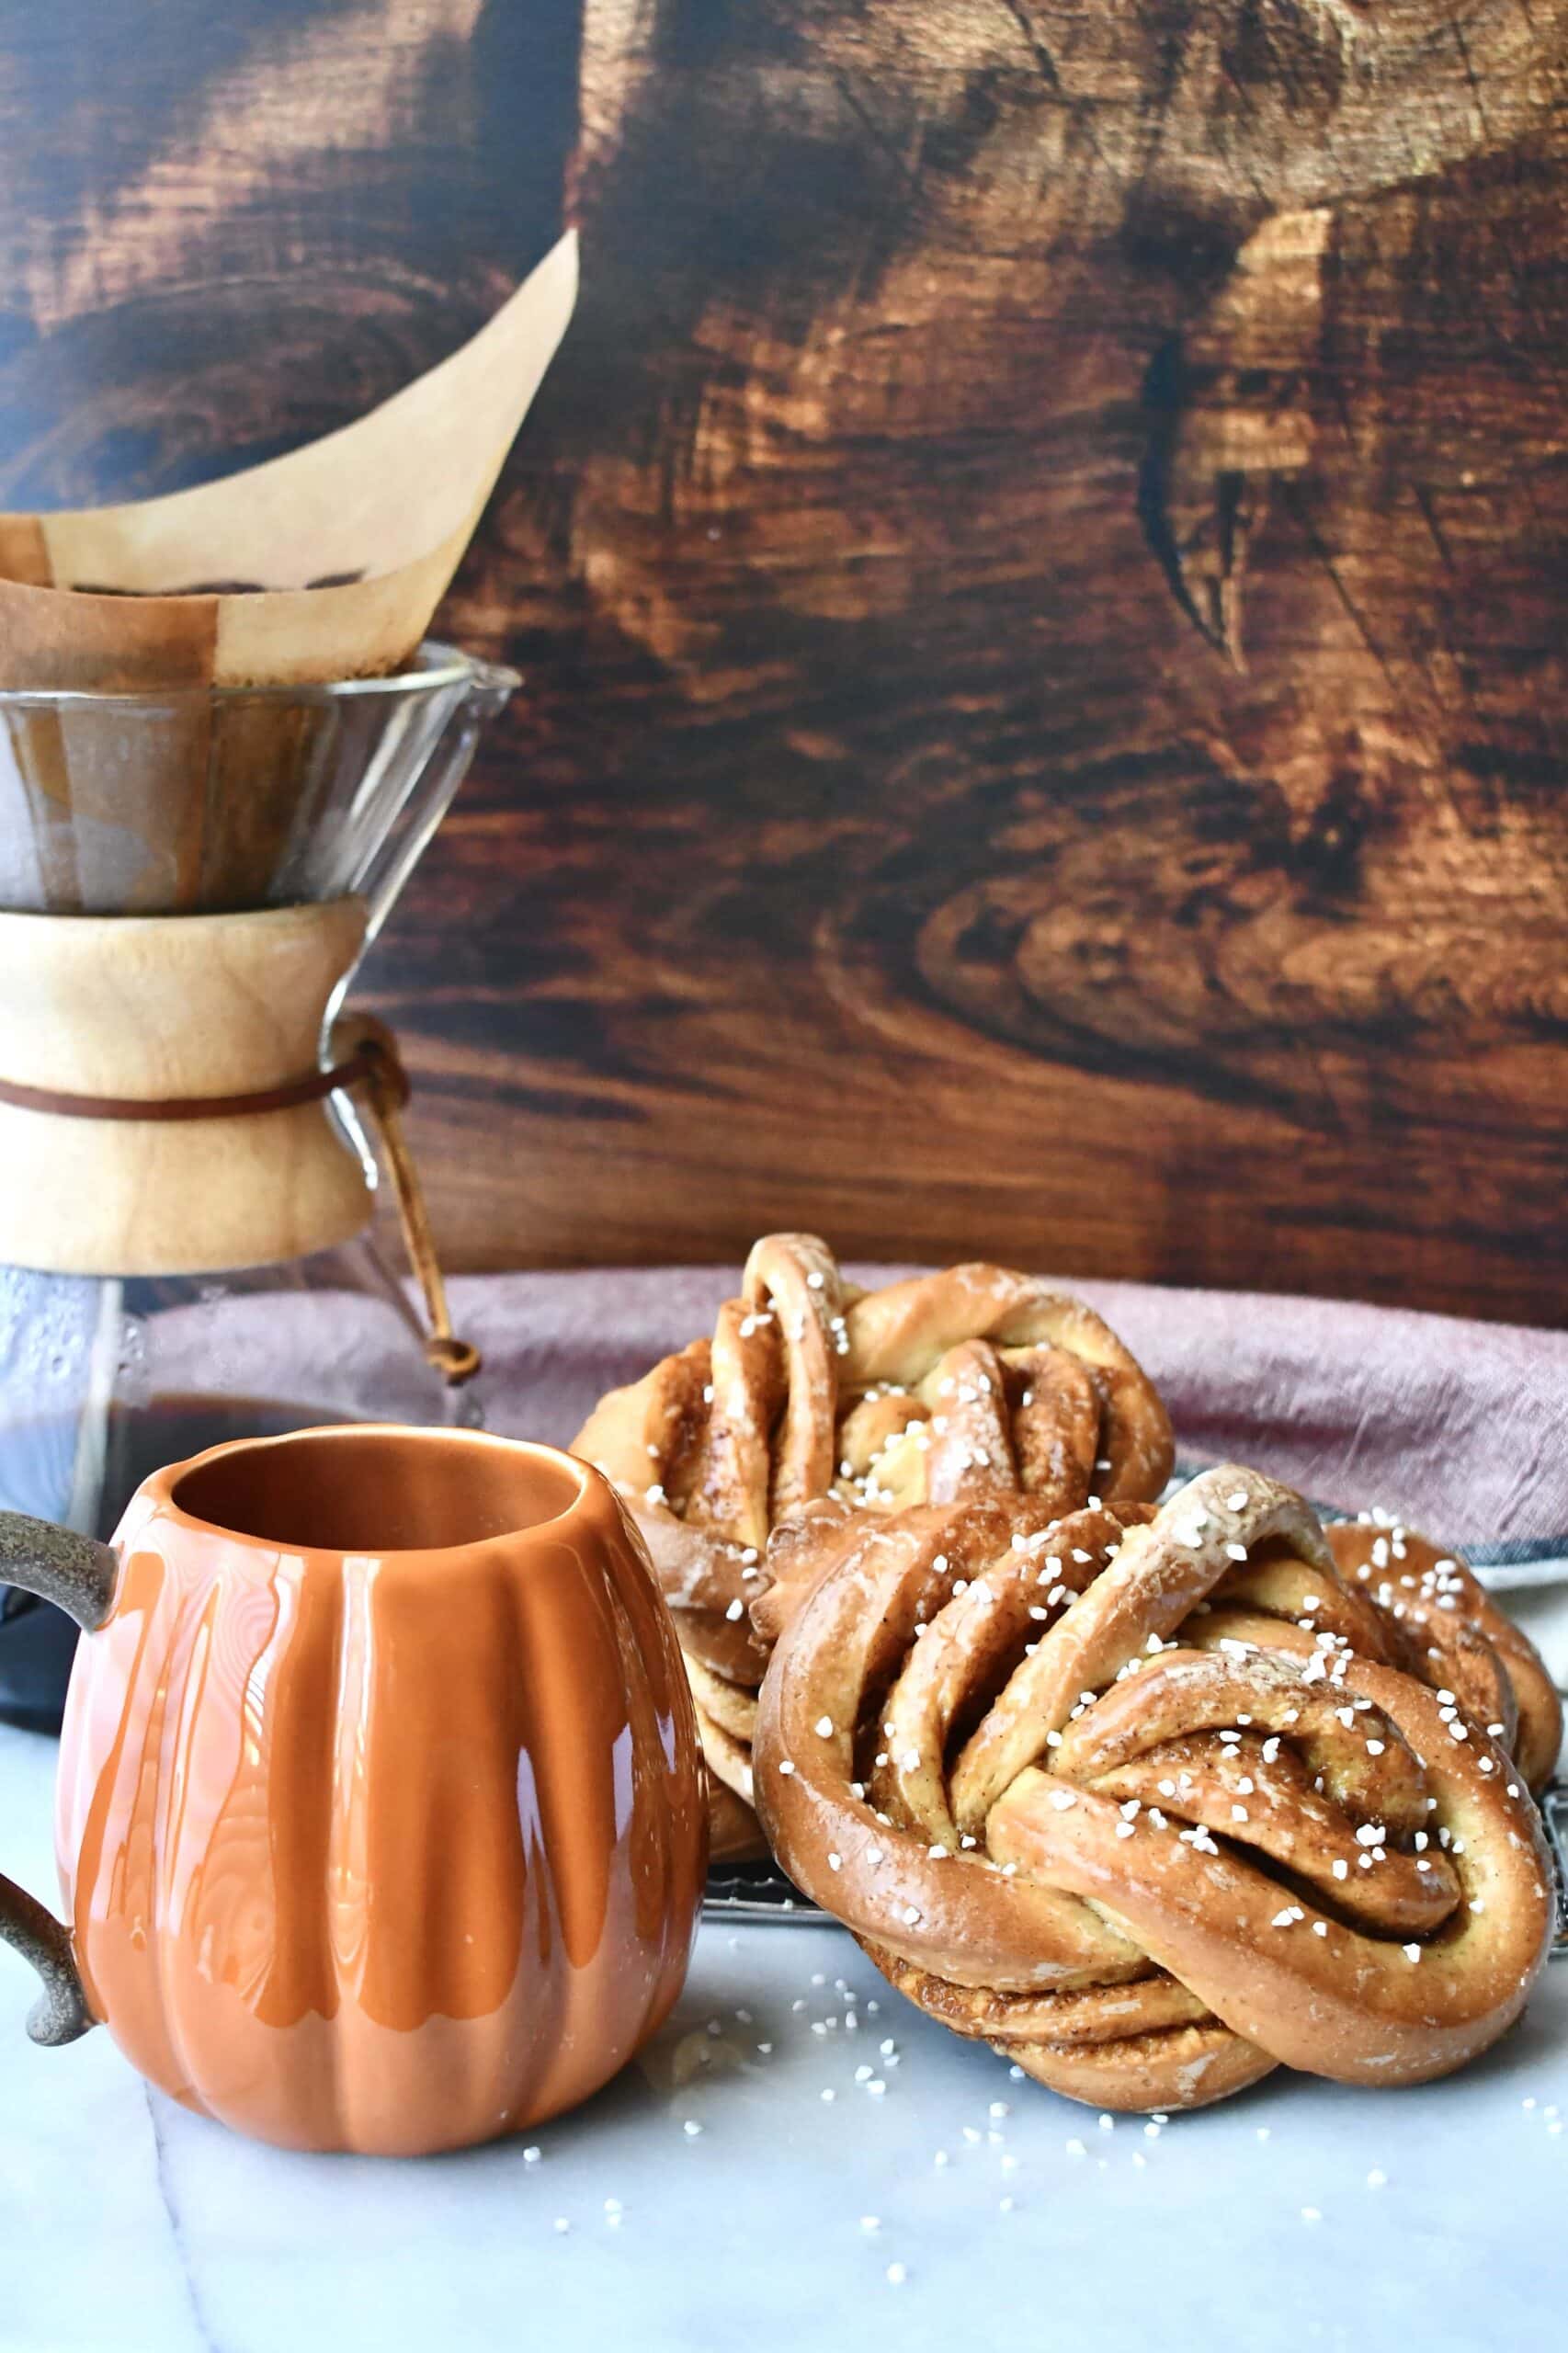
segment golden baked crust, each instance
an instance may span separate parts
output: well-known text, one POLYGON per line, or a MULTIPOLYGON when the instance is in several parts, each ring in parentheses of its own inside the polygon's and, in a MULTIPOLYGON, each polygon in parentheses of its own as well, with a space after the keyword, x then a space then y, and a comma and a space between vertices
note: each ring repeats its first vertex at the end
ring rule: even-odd
POLYGON ((1390 1639, 1392 1657, 1435 1688, 1451 1690, 1459 1705, 1508 1750, 1533 1793, 1539 1793, 1552 1776, 1562 1745, 1563 1722, 1561 1699, 1533 1643, 1493 1602, 1462 1557, 1395 1522, 1361 1520, 1333 1525, 1325 1530, 1340 1575, 1377 1608, 1390 1639))
MULTIPOLYGON (((865 1291, 846 1281, 827 1245, 808 1233, 763 1237, 749 1254, 739 1296, 721 1307, 712 1335, 662 1360, 640 1382, 607 1394, 572 1444, 613 1480, 646 1540, 689 1664, 705 1750, 713 1775, 742 1801, 751 1802, 750 1719, 771 1646, 772 1626, 749 1613, 778 1563, 764 1564, 771 1539, 830 1498, 841 1514, 883 1516, 905 1506, 982 1499, 1023 1500, 1046 1518, 1080 1507, 1090 1498, 1157 1496, 1173 1462, 1169 1420, 1153 1385, 1105 1322, 1080 1302, 1015 1271, 977 1263, 865 1291)), ((816 1526, 791 1554, 793 1576, 803 1577, 823 1531, 816 1526)))
POLYGON ((756 1804, 778 1859, 802 1889, 848 1925, 895 1984, 954 2030, 985 2039, 1044 2083, 1105 2108, 1191 2108, 1227 2095, 1279 2063, 1343 2080, 1393 2085, 1445 2074, 1491 2044, 1518 2013, 1548 1949, 1552 1918, 1550 1866, 1522 1770, 1450 1693, 1408 1672, 1410 1631, 1355 1574, 1345 1583, 1324 1534, 1301 1499, 1257 1473, 1226 1465, 1197 1478, 1156 1515, 1114 1504, 1030 1529, 1005 1502, 927 1506, 876 1521, 842 1515, 824 1558, 785 1611, 754 1732, 756 1804))

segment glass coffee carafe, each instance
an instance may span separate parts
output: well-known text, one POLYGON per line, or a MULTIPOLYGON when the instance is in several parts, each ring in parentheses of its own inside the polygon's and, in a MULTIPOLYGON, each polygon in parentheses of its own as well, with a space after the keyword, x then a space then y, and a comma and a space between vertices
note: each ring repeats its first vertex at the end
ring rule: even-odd
MULTIPOLYGON (((138 694, 0 693, 0 1504, 106 1536, 146 1472, 227 1438, 358 1418, 475 1421, 474 1356, 454 1336, 396 1113, 405 1088, 389 1032, 341 1009, 350 979, 466 772, 481 726, 507 702, 516 676, 429 643, 404 675, 300 687, 138 694), (378 1137, 425 1297, 418 1306, 372 1231, 380 1172, 378 1137)), ((49 1606, 0 1587, 0 1717, 48 1728, 59 1722, 76 1629, 49 1606)))

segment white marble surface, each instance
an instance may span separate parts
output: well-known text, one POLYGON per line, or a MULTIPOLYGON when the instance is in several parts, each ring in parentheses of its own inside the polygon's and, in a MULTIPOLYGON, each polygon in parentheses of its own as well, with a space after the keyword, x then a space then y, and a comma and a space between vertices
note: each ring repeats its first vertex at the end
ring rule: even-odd
MULTIPOLYGON (((1358 2093, 1278 2074, 1250 2095, 1151 2134, 1133 2120, 1109 2130, 916 2015, 836 1930, 705 1927, 677 2018, 647 2056, 588 2108, 539 2131, 537 2162, 516 2142, 456 2158, 405 2164, 290 2156, 244 2143, 145 2090, 101 2030, 64 2052, 35 2050, 21 2031, 32 1979, 0 1950, 0 2347, 6 2353, 313 2353, 313 2348, 627 2347, 638 2353, 794 2353, 887 2341, 910 2353, 971 2347, 1224 2348, 1251 2353, 1378 2345, 1455 2353, 1562 2334, 1568 2283, 1568 1966, 1553 1965, 1523 2028, 1465 2076, 1403 2094, 1358 2093), (840 1978, 859 1996, 850 2030, 840 1978)), ((40 1893, 53 1892, 49 1831, 52 1745, 0 1730, 0 1862, 40 1893)))

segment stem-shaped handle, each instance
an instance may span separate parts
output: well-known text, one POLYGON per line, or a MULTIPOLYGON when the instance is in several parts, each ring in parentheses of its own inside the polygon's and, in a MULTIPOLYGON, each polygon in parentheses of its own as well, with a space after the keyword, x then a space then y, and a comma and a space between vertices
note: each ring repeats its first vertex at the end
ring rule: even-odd
MULTIPOLYGON (((11 1512, 0 1512, 0 1580, 60 1607, 88 1632, 103 1625, 112 1601, 118 1562, 112 1548, 51 1523, 11 1512)), ((35 1968, 43 1988, 28 2018, 28 2033, 36 2043, 57 2046, 76 2040, 94 2023, 76 1966, 69 1929, 27 1893, 0 1873, 0 1937, 35 1968)))

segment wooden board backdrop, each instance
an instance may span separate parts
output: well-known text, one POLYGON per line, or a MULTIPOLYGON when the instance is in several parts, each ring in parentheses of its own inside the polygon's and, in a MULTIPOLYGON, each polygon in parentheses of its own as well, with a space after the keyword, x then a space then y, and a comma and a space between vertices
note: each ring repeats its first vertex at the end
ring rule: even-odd
POLYGON ((12 505, 143 494, 288 445, 349 415, 461 339, 574 213, 586 271, 579 320, 449 606, 447 630, 528 675, 368 972, 368 993, 408 1038, 443 1241, 467 1265, 726 1255, 773 1222, 816 1224, 849 1251, 988 1252, 1066 1268, 1336 1292, 1537 1320, 1568 1313, 1563 1135, 1568 1090, 1568 819, 1563 768, 1565 0, 56 0, 43 12, 6 6, 0 58, 0 498, 12 505))

